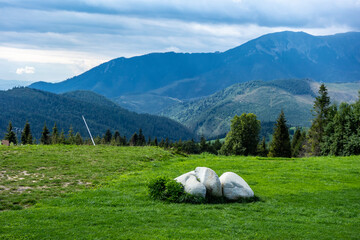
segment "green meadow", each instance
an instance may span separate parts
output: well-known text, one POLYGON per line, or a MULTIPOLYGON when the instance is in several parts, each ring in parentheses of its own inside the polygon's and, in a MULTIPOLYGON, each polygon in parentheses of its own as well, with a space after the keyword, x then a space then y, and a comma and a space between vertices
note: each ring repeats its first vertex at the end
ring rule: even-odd
POLYGON ((218 156, 207 154, 183 156, 155 147, 69 146, 0 146, 0 239, 360 239, 360 156, 340 157, 322 157, 291 159, 232 156, 218 156), (198 166, 205 166, 213 169, 220 176, 223 172, 231 171, 236 173, 246 180, 260 200, 256 202, 246 203, 206 204, 185 204, 167 203, 150 199, 147 192, 147 181, 161 175, 174 178, 186 172, 194 170, 198 166))

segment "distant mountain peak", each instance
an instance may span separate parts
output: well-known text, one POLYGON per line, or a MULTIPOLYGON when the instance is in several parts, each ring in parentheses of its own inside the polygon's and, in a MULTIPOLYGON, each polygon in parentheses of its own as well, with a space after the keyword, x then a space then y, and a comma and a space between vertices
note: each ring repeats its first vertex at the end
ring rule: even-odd
POLYGON ((154 109, 148 104, 153 104, 153 101, 142 101, 152 95, 168 103, 170 98, 175 98, 184 101, 191 99, 210 95, 233 84, 255 80, 269 81, 274 79, 309 78, 319 82, 352 82, 360 80, 360 33, 346 33, 327 36, 315 36, 302 32, 285 31, 265 35, 222 53, 154 53, 128 58, 117 58, 102 64, 80 75, 59 83, 52 84, 39 82, 31 85, 31 87, 53 92, 60 93, 77 90, 90 90, 110 98, 117 99, 119 104, 126 102, 126 106, 134 110, 147 111, 146 109, 154 109), (137 97, 143 100, 134 101, 137 97), (131 99, 126 99, 126 96, 131 96, 131 99))

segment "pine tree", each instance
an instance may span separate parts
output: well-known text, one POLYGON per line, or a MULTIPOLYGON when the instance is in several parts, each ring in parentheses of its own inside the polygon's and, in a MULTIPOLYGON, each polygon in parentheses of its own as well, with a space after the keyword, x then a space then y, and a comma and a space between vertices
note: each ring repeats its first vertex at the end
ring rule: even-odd
POLYGON ((7 131, 5 135, 4 139, 9 141, 10 145, 12 142, 15 146, 17 143, 17 138, 15 132, 12 130, 13 128, 11 121, 10 121, 8 126, 7 131))
POLYGON ((257 155, 262 157, 266 157, 268 154, 268 150, 266 146, 265 136, 264 138, 263 136, 262 140, 258 146, 258 151, 257 155))
POLYGON ((30 125, 27 120, 26 123, 22 132, 21 137, 21 141, 23 145, 30 144, 34 143, 33 142, 32 136, 30 128, 30 125))
POLYGON ((138 142, 138 136, 136 132, 132 135, 132 136, 129 141, 129 145, 132 146, 137 146, 138 142))
POLYGON ((200 152, 208 152, 208 149, 209 147, 204 136, 202 134, 200 141, 200 152))
POLYGON ((291 142, 292 156, 293 157, 299 157, 299 156, 303 150, 303 147, 306 136, 306 133, 301 131, 299 128, 297 128, 291 142))
POLYGON ((147 146, 151 146, 152 140, 151 142, 151 137, 150 136, 148 137, 147 146))
POLYGON ((154 140, 154 145, 157 146, 158 146, 158 141, 156 136, 154 140))
POLYGON ((318 94, 319 94, 316 98, 314 102, 313 110, 312 111, 315 118, 312 123, 312 125, 309 130, 308 137, 309 149, 307 149, 308 153, 311 155, 317 156, 321 154, 321 150, 320 145, 322 145, 325 128, 328 122, 328 117, 330 109, 330 98, 328 94, 327 90, 324 84, 322 84, 319 89, 318 94))
POLYGON ((213 146, 216 151, 216 153, 221 149, 222 145, 222 144, 219 139, 216 139, 214 143, 213 142, 213 146))
POLYGON ((114 145, 119 146, 121 145, 121 136, 119 132, 119 131, 116 130, 113 136, 114 144, 114 145))
POLYGON ((269 156, 272 157, 286 157, 290 158, 291 156, 291 147, 289 133, 288 128, 286 124, 286 121, 285 116, 283 111, 282 110, 279 116, 275 125, 273 137, 273 139, 270 145, 269 156))
POLYGON ((144 146, 146 143, 145 137, 142 132, 142 130, 140 127, 139 132, 137 145, 140 146, 144 146))
POLYGON ((68 133, 68 141, 70 145, 71 143, 71 145, 75 144, 75 140, 74 133, 72 126, 71 125, 68 133))
POLYGON ((44 123, 44 125, 41 138, 40 140, 41 144, 45 145, 49 145, 51 143, 51 139, 49 135, 50 133, 46 125, 46 123, 44 123))
POLYGON ((107 129, 107 130, 104 136, 104 143, 106 144, 110 144, 112 137, 112 135, 110 129, 107 129))
POLYGON ((54 126, 52 130, 51 137, 51 143, 54 144, 58 144, 59 138, 59 136, 58 130, 57 126, 55 121, 54 126))
POLYGON ((83 140, 79 132, 77 132, 74 138, 75 138, 75 144, 78 145, 82 145, 83 144, 83 140))
POLYGON ((59 143, 62 144, 66 144, 66 140, 63 128, 62 130, 59 138, 59 143))

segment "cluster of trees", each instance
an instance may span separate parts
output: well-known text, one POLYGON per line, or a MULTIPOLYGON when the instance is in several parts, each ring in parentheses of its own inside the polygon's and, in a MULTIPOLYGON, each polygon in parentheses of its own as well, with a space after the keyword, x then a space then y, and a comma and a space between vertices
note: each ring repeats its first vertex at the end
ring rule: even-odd
MULTIPOLYGON (((42 131, 41 136, 39 143, 44 145, 57 144, 73 144, 80 145, 84 143, 84 142, 81 136, 78 132, 74 135, 73 127, 70 127, 69 131, 67 136, 65 136, 63 129, 60 133, 55 122, 51 134, 45 123, 42 131)), ((21 138, 19 143, 20 143, 24 145, 35 144, 38 142, 36 138, 33 138, 29 122, 27 120, 21 134, 21 138)), ((14 131, 13 132, 13 127, 10 121, 7 130, 5 134, 4 139, 15 145, 18 144, 18 140, 16 135, 14 131)))
POLYGON ((254 155, 274 157, 290 157, 309 156, 332 155, 356 155, 360 154, 360 90, 358 101, 353 104, 341 103, 338 108, 336 104, 331 105, 326 86, 323 84, 321 85, 312 110, 314 117, 312 124, 308 132, 301 129, 297 128, 291 140, 284 112, 281 112, 275 124, 272 140, 267 148, 264 137, 259 145, 259 141, 260 121, 256 119, 256 115, 249 113, 245 113, 240 116, 235 116, 231 124, 231 131, 226 135, 225 143, 219 151, 220 154, 229 155, 254 155))

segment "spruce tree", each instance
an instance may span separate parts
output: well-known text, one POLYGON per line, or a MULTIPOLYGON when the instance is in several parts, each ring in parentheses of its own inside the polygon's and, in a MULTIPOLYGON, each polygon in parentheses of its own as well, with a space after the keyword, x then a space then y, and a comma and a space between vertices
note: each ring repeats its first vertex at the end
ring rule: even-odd
POLYGON ((55 121, 54 126, 52 130, 51 137, 51 143, 54 144, 58 144, 59 138, 59 136, 58 130, 57 126, 55 121))
POLYGON ((75 144, 74 133, 72 126, 70 126, 68 133, 68 143, 72 145, 73 144, 75 144))
POLYGON ((257 155, 262 157, 266 157, 268 154, 268 150, 266 146, 265 136, 264 138, 263 136, 262 140, 258 146, 258 151, 257 155))
POLYGON ((323 83, 319 88, 318 95, 315 99, 314 104, 312 111, 315 118, 313 121, 308 134, 308 146, 307 152, 311 155, 317 156, 321 154, 321 145, 323 141, 323 137, 326 126, 328 122, 328 117, 330 109, 330 98, 328 95, 327 89, 323 83))
POLYGON ((113 136, 114 143, 116 143, 113 145, 120 146, 121 144, 121 136, 119 132, 119 131, 116 130, 113 136))
POLYGON ((144 146, 146 143, 145 137, 142 132, 142 130, 140 127, 139 132, 137 145, 140 146, 144 146))
POLYGON ((107 129, 106 133, 105 131, 104 140, 105 145, 106 144, 110 144, 112 137, 112 135, 110 129, 107 129))
POLYGON ((15 146, 17 143, 17 138, 15 132, 12 130, 13 128, 11 121, 10 121, 8 126, 7 131, 5 135, 4 139, 9 141, 9 144, 13 143, 15 146))
POLYGON ((79 132, 77 132, 74 138, 76 146, 77 145, 82 145, 83 144, 83 140, 79 132))
POLYGON ((132 135, 132 136, 129 141, 129 145, 132 146, 137 146, 138 142, 138 136, 136 132, 132 135))
POLYGON ((62 130, 59 138, 59 143, 62 144, 66 144, 66 140, 63 128, 62 130))
POLYGON ((200 152, 207 152, 209 147, 204 136, 202 134, 200 141, 200 152))
POLYGON ((41 143, 41 144, 45 145, 49 145, 51 143, 51 139, 49 135, 50 133, 46 125, 46 123, 44 123, 44 125, 40 141, 41 143))
POLYGON ((23 145, 30 144, 34 143, 33 142, 32 136, 30 128, 30 125, 27 120, 26 123, 22 132, 21 137, 21 141, 23 145))
POLYGON ((283 110, 282 110, 279 116, 275 125, 273 137, 273 139, 270 145, 269 156, 272 157, 286 157, 290 158, 291 156, 291 147, 289 133, 285 117, 283 110))
POLYGON ((154 140, 154 145, 157 146, 158 146, 158 141, 156 136, 154 140))
POLYGON ((301 131, 300 128, 297 128, 291 142, 292 156, 293 157, 298 157, 301 153, 303 151, 303 147, 306 136, 306 133, 301 131))

